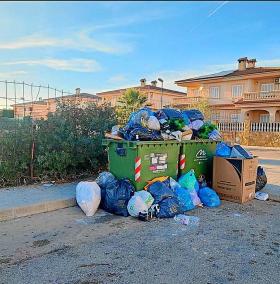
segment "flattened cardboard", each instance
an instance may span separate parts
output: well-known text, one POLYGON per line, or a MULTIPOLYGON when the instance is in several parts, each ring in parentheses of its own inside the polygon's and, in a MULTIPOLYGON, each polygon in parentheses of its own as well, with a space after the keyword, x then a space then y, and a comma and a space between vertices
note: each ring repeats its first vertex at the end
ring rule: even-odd
POLYGON ((252 159, 228 158, 224 158, 215 156, 213 163, 213 187, 220 197, 222 199, 231 201, 239 203, 243 203, 253 199, 255 194, 256 178, 258 162, 257 156, 252 159))

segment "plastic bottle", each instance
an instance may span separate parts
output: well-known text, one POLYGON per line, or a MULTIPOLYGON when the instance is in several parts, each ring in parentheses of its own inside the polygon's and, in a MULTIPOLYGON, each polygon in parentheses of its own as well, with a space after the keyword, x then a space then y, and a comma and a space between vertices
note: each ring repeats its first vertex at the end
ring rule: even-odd
POLYGON ((199 217, 193 216, 188 216, 183 214, 179 214, 174 217, 174 220, 179 223, 184 225, 197 226, 199 225, 199 219, 200 221, 199 217))

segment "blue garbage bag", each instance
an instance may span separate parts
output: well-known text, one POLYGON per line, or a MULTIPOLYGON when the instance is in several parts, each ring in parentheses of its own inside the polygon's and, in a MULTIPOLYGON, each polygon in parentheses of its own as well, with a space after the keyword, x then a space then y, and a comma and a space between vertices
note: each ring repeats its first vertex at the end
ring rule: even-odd
POLYGON ((182 117, 184 121, 185 125, 189 126, 191 122, 187 114, 183 111, 182 112, 182 117))
MULTIPOLYGON (((170 177, 166 180, 169 180, 169 183, 170 187, 173 191, 177 199, 179 204, 179 208, 181 212, 183 212, 194 209, 195 207, 195 205, 193 203, 192 198, 189 191, 181 186, 178 182, 173 179, 173 178, 170 177)), ((198 183, 197 182, 197 187, 199 187, 198 183)))
POLYGON ((204 116, 203 116, 202 112, 196 109, 193 109, 189 110, 185 110, 181 112, 188 117, 191 122, 197 120, 204 120, 204 116))
POLYGON ((174 198, 170 197, 162 200, 159 204, 159 212, 157 213, 157 217, 160 218, 171 218, 178 214, 183 213, 180 211, 180 207, 177 198, 173 197, 174 198))
POLYGON ((130 215, 129 214, 127 210, 127 205, 135 190, 133 186, 129 180, 125 179, 120 179, 122 180, 118 180, 106 185, 105 189, 104 196, 101 203, 102 208, 107 211, 114 214, 124 216, 126 217, 130 215))
POLYGON ((195 205, 194 205, 190 194, 188 190, 184 188, 180 187, 177 187, 174 192, 176 197, 178 201, 179 206, 179 210, 182 212, 185 212, 191 210, 195 208, 195 205))
POLYGON ((220 199, 216 192, 212 189, 208 187, 204 187, 199 190, 198 195, 201 201, 205 206, 210 207, 216 207, 220 205, 221 203, 220 199))
POLYGON ((228 146, 225 142, 220 142, 222 143, 217 144, 216 149, 216 156, 225 157, 230 157, 231 153, 232 147, 228 146))
POLYGON ((174 197, 175 197, 174 193, 170 187, 166 184, 166 183, 158 181, 153 183, 148 187, 148 192, 150 192, 154 199, 154 203, 152 204, 158 204, 163 200, 167 198, 174 197))
POLYGON ((168 120, 173 119, 183 119, 182 114, 179 110, 168 108, 164 108, 159 111, 161 111, 167 116, 168 120))
POLYGON ((131 113, 127 124, 128 127, 132 127, 136 125, 142 125, 143 121, 147 121, 149 118, 149 117, 154 115, 154 112, 149 108, 147 106, 136 111, 131 113))

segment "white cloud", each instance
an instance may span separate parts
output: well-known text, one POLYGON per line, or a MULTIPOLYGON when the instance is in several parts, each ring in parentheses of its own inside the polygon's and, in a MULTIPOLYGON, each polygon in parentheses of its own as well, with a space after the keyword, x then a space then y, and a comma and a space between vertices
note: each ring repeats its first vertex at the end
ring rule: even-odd
POLYGON ((105 53, 118 54, 130 52, 132 50, 132 46, 128 43, 124 43, 116 41, 110 40, 104 41, 104 42, 93 39, 87 32, 83 31, 75 34, 70 38, 60 38, 41 36, 29 36, 20 38, 13 41, 7 42, 0 42, 0 49, 4 49, 11 50, 29 48, 49 47, 53 47, 67 49, 71 49, 83 51, 96 51, 105 53))
POLYGON ((37 66, 35 65, 41 66, 45 66, 52 69, 59 70, 63 70, 81 72, 95 72, 101 70, 101 66, 94 60, 90 59, 63 59, 47 58, 49 59, 31 60, 23 60, 7 62, 2 63, 2 65, 22 65, 37 66))
POLYGON ((157 20, 163 17, 166 17, 166 14, 159 10, 137 12, 125 17, 114 18, 107 22, 85 27, 79 31, 74 32, 67 36, 58 37, 48 36, 39 33, 19 38, 9 42, 0 42, 0 49, 5 49, 10 50, 30 48, 51 47, 84 51, 95 51, 112 54, 119 54, 128 53, 133 50, 133 45, 126 39, 128 38, 135 37, 135 34, 124 33, 120 34, 109 32, 115 29, 121 27, 133 25, 133 24, 157 20), (126 40, 123 39, 124 36, 126 40))
POLYGON ((259 66, 263 66, 270 67, 268 66, 276 67, 274 66, 279 67, 280 65, 280 59, 271 59, 269 60, 263 60, 257 61, 257 65, 259 66))
POLYGON ((10 71, 4 72, 6 71, 0 72, 0 79, 6 80, 10 79, 14 79, 20 76, 26 75, 27 73, 26 71, 20 70, 18 71, 10 71))

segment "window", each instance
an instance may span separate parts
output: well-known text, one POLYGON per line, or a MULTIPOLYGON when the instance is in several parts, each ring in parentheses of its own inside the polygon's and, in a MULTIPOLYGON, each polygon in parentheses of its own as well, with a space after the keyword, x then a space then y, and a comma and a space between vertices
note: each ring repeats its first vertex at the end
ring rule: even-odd
POLYGON ((232 97, 234 98, 238 98, 242 96, 243 90, 243 85, 233 85, 232 88, 232 97))
POLYGON ((261 123, 265 123, 269 122, 269 114, 260 114, 260 121, 261 123))
POLYGON ((212 121, 216 121, 220 120, 220 114, 218 113, 212 113, 211 115, 211 119, 212 121))
POLYGON ((231 122, 240 122, 240 114, 231 114, 231 122))
POLYGON ((210 87, 210 98, 217 99, 219 99, 220 94, 219 93, 220 90, 219 87, 210 87))
POLYGON ((196 97, 199 96, 199 89, 193 89, 192 91, 192 95, 196 97))
POLYGON ((264 83, 266 84, 261 84, 261 92, 272 92, 274 88, 274 84, 272 83, 264 83))

